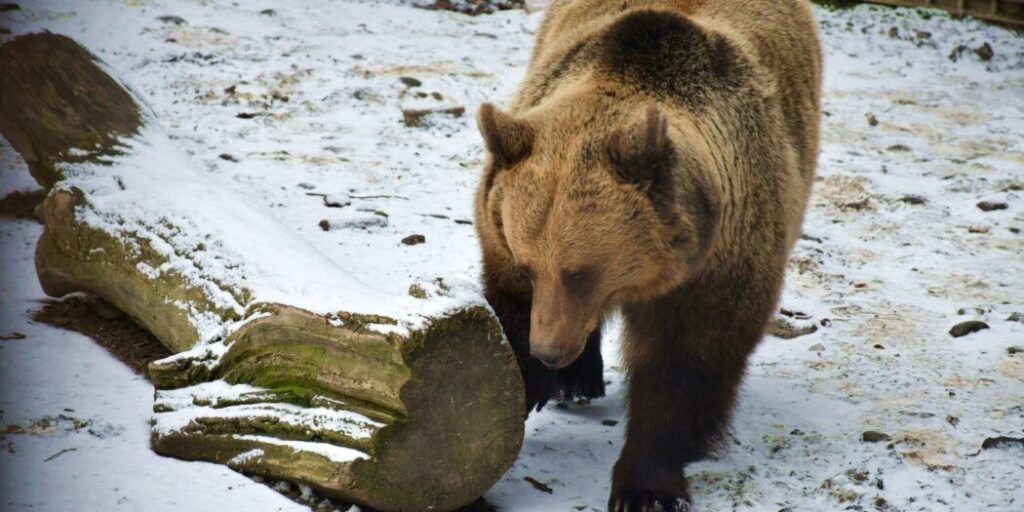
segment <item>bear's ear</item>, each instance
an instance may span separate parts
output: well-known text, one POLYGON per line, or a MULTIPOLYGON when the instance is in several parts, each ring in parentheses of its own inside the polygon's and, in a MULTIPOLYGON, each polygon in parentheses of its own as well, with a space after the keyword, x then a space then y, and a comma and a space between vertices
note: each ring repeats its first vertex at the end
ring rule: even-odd
POLYGON ((648 106, 640 117, 624 128, 616 129, 610 136, 606 146, 606 150, 614 175, 622 182, 636 185, 649 194, 663 194, 670 193, 672 178, 672 171, 676 158, 675 152, 668 134, 668 117, 654 104, 648 106))
POLYGON ((528 156, 532 151, 534 140, 534 131, 529 124, 502 111, 491 103, 485 103, 480 106, 477 118, 479 127, 487 149, 493 155, 495 170, 507 168, 528 156))

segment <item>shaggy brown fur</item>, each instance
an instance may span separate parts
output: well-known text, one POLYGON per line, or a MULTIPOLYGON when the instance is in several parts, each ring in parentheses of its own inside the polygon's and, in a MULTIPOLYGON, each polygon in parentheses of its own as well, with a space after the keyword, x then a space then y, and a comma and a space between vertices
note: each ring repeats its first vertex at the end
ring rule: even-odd
POLYGON ((518 355, 527 389, 527 409, 542 406, 552 395, 590 397, 603 395, 598 325, 611 308, 622 308, 625 320, 623 358, 628 370, 629 423, 622 453, 614 469, 609 510, 684 510, 690 502, 682 467, 707 455, 726 427, 748 356, 760 339, 779 295, 788 253, 798 233, 814 173, 818 144, 821 67, 817 30, 809 5, 801 0, 555 0, 543 22, 527 76, 507 113, 485 103, 478 119, 490 155, 477 197, 476 223, 483 250, 485 292, 518 355))

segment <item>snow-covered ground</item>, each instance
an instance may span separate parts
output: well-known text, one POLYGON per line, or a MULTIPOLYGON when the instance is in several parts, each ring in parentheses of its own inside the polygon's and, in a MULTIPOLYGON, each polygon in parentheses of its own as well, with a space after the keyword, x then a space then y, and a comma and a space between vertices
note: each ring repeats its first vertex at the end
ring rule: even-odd
MULTIPOLYGON (((1021 34, 939 13, 864 6, 844 11, 820 10, 827 73, 820 173, 802 237, 794 252, 782 308, 807 315, 790 321, 819 329, 796 339, 767 338, 753 359, 736 415, 730 450, 689 470, 698 510, 1024 511, 1024 447, 980 449, 987 437, 1024 438, 1024 322, 1007 320, 1016 311, 1024 313, 1024 50, 1021 34), (991 328, 958 339, 947 334, 951 326, 968 319, 984 320, 991 328), (1006 209, 984 212, 975 205, 981 200, 1006 203, 1006 209), (987 43, 995 55, 986 62, 973 50, 987 43), (881 442, 864 442, 864 431, 883 433, 881 442)), ((506 99, 523 73, 541 14, 511 11, 476 17, 377 2, 315 0, 299 2, 68 0, 22 2, 22 10, 0 13, 1 38, 44 28, 80 40, 145 98, 171 137, 209 176, 211 186, 229 187, 270 209, 273 216, 355 275, 394 295, 437 277, 472 280, 480 265, 471 220, 471 199, 483 153, 472 115, 480 101, 506 99), (401 108, 465 106, 466 116, 431 118, 425 128, 404 125, 401 108), (414 233, 426 236, 426 244, 404 246, 399 240, 414 233)), ((0 221, 0 510, 304 510, 308 508, 221 466, 164 459, 148 450, 152 387, 87 338, 30 320, 43 295, 34 277, 32 249, 41 227, 25 220, 0 221)), ((604 510, 609 472, 619 449, 625 418, 615 336, 607 336, 609 396, 585 407, 551 408, 530 417, 521 459, 485 497, 500 510, 604 510), (527 475, 551 487, 550 495, 528 484, 527 475)), ((0 147, 0 195, 33 186, 23 163, 4 141, 0 147)))

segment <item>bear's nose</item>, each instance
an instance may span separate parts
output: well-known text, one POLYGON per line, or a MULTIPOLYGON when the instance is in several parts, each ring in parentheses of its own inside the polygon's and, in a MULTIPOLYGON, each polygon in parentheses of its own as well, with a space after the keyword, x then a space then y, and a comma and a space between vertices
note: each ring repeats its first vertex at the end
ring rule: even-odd
POLYGON ((531 355, 541 361, 542 363, 551 368, 557 368, 561 362, 563 354, 560 349, 543 350, 535 349, 531 349, 531 355))

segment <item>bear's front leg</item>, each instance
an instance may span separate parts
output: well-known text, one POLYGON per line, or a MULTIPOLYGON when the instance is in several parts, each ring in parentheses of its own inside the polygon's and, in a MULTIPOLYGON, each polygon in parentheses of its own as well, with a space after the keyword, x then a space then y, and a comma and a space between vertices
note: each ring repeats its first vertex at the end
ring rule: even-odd
POLYGON ((720 439, 726 427, 748 356, 759 337, 757 327, 732 329, 728 313, 684 300, 677 296, 624 307, 626 322, 624 357, 628 373, 628 402, 629 418, 623 450, 613 470, 609 512, 660 510, 677 512, 690 510, 690 498, 683 470, 685 465, 704 458, 720 439))
POLYGON ((603 374, 603 360, 601 352, 601 330, 600 325, 588 338, 584 349, 580 356, 570 365, 558 371, 557 376, 557 389, 554 397, 560 402, 566 402, 577 400, 584 402, 605 396, 605 386, 603 374))
POLYGON ((516 357, 525 386, 525 414, 542 408, 555 392, 557 381, 556 371, 550 369, 529 354, 530 316, 532 303, 530 294, 522 292, 524 287, 529 291, 528 284, 514 283, 510 287, 507 278, 502 279, 502 274, 489 269, 485 259, 484 285, 485 297, 497 316, 516 357))

